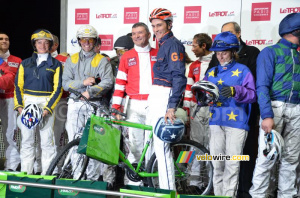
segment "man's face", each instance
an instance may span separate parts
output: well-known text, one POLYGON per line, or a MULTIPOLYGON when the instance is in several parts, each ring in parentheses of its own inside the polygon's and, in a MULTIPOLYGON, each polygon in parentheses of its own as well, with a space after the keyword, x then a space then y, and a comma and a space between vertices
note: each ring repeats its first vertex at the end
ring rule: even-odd
POLYGON ((49 51, 50 44, 49 40, 45 39, 40 39, 35 41, 35 46, 37 50, 37 53, 41 54, 48 53, 49 51))
POLYGON ((169 24, 169 28, 167 24, 164 20, 158 19, 152 19, 151 23, 152 25, 153 32, 157 39, 159 41, 164 35, 166 33, 170 30, 170 26, 169 24))
POLYGON ((5 34, 0 34, 0 50, 4 52, 6 52, 9 48, 10 43, 9 41, 9 37, 5 34))
POLYGON ((79 41, 81 45, 82 50, 84 50, 86 52, 90 52, 94 47, 95 42, 96 42, 94 38, 90 38, 84 37, 79 40, 79 41))
POLYGON ((149 44, 149 40, 151 35, 150 33, 147 33, 146 29, 144 27, 140 26, 139 27, 133 28, 132 31, 132 37, 134 44, 140 47, 144 47, 148 45, 149 44))
POLYGON ((201 57, 205 55, 205 45, 202 45, 202 47, 199 46, 196 40, 197 39, 193 39, 192 46, 192 51, 195 55, 197 57, 201 57))
POLYGON ((56 51, 59 45, 58 43, 53 43, 53 45, 51 49, 51 53, 56 51))
POLYGON ((240 32, 236 32, 234 28, 234 25, 231 23, 228 24, 223 26, 222 31, 223 32, 229 31, 230 32, 234 34, 235 34, 239 41, 240 39, 241 33, 240 32))

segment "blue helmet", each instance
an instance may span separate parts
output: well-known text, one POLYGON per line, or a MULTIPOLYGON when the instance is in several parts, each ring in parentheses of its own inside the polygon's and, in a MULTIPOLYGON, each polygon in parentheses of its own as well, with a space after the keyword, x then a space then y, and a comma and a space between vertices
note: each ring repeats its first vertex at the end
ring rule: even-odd
POLYGON ((166 124, 163 116, 158 121, 155 127, 154 132, 157 137, 163 141, 167 143, 173 143, 177 142, 181 140, 184 134, 185 130, 184 122, 180 119, 176 119, 174 122, 174 124, 173 125, 169 119, 168 120, 166 124))
POLYGON ((281 37, 285 34, 291 33, 292 32, 296 30, 300 30, 300 13, 293 13, 289 14, 280 22, 279 27, 279 34, 281 37))
POLYGON ((215 38, 211 48, 208 50, 213 51, 224 51, 232 49, 234 49, 238 50, 239 48, 239 43, 237 37, 233 33, 229 32, 223 32, 219 34, 215 37, 215 38))

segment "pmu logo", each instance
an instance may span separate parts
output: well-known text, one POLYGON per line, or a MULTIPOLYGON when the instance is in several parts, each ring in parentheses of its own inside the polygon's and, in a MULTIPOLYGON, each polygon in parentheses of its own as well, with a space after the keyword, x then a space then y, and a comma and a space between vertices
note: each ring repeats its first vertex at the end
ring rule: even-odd
POLYGON ((75 38, 72 38, 71 41, 72 46, 75 47, 78 42, 79 41, 75 38))
POLYGON ((90 9, 86 8, 88 9, 75 9, 75 24, 89 24, 89 17, 90 9))
POLYGON ((227 11, 218 11, 214 12, 209 12, 209 17, 222 17, 231 16, 235 16, 234 11, 229 11, 231 12, 227 11))
POLYGON ((201 6, 185 6, 184 9, 184 23, 201 23, 201 6))
POLYGON ((267 2, 265 3, 252 3, 251 22, 252 21, 270 21, 271 13, 271 2, 267 2))
POLYGON ((127 7, 129 8, 124 8, 124 24, 131 24, 139 22, 139 7, 127 7))
POLYGON ((295 7, 291 8, 286 8, 284 9, 280 8, 280 13, 299 13, 300 11, 300 7, 295 7))
POLYGON ((117 18, 117 14, 96 14, 96 19, 107 18, 117 18))
POLYGON ((272 45, 273 44, 273 40, 259 39, 261 40, 248 40, 250 41, 246 40, 246 45, 272 45))
POLYGON ((113 35, 99 35, 99 36, 101 39, 101 51, 109 51, 113 49, 113 35))

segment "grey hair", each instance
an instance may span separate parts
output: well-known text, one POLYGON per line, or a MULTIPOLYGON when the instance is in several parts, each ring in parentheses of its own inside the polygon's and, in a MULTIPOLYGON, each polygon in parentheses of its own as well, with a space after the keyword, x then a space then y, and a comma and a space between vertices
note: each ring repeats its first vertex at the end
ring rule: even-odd
POLYGON ((240 33, 241 31, 240 25, 236 22, 232 21, 230 22, 228 22, 222 25, 221 32, 223 28, 223 27, 228 24, 233 24, 234 26, 234 28, 235 32, 240 33))
POLYGON ((148 26, 144 23, 142 22, 137 22, 139 23, 135 23, 132 27, 132 28, 143 27, 144 27, 147 33, 150 33, 148 26))

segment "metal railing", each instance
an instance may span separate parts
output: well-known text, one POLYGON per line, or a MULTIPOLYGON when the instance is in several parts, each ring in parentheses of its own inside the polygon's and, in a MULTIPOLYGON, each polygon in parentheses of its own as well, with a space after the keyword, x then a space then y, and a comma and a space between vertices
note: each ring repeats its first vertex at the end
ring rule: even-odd
POLYGON ((98 194, 111 195, 115 196, 119 196, 122 198, 125 196, 131 197, 144 198, 154 197, 155 196, 151 196, 137 195, 128 193, 124 193, 112 191, 100 190, 84 188, 74 187, 64 186, 56 185, 42 184, 26 182, 12 181, 10 181, 0 180, 0 183, 5 184, 21 185, 34 187, 43 188, 55 189, 59 190, 60 189, 71 190, 88 193, 98 194))

